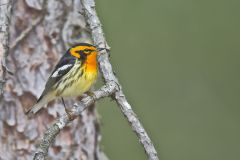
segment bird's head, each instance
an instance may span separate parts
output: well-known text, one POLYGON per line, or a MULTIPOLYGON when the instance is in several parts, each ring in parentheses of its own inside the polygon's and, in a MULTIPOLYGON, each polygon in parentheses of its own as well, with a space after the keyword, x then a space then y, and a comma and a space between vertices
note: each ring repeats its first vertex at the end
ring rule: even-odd
POLYGON ((94 46, 90 44, 86 43, 80 43, 76 45, 75 45, 69 49, 69 54, 70 54, 76 58, 80 60, 85 60, 89 58, 95 58, 96 60, 97 52, 97 48, 94 46))

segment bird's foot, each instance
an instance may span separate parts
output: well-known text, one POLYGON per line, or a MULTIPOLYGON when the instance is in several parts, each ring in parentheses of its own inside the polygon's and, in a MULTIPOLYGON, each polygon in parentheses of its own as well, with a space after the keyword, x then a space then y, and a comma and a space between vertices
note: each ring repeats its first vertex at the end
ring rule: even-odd
POLYGON ((61 97, 63 105, 66 113, 70 121, 74 120, 76 116, 74 116, 72 111, 66 107, 63 97, 62 99, 61 97))
POLYGON ((77 116, 73 115, 73 112, 69 109, 65 108, 65 111, 70 121, 74 120, 76 117, 77 116))
POLYGON ((88 91, 86 92, 85 93, 85 94, 91 97, 94 97, 95 95, 92 91, 88 91))

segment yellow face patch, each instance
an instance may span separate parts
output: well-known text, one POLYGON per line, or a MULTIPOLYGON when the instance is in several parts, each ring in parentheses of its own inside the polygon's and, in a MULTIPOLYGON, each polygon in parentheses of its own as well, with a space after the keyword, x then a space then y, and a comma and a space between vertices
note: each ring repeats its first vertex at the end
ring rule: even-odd
POLYGON ((92 46, 77 46, 70 49, 70 54, 73 56, 77 58, 80 58, 80 54, 79 51, 83 51, 83 53, 88 54, 88 50, 96 51, 96 47, 92 46), (84 52, 85 51, 87 52, 84 52))

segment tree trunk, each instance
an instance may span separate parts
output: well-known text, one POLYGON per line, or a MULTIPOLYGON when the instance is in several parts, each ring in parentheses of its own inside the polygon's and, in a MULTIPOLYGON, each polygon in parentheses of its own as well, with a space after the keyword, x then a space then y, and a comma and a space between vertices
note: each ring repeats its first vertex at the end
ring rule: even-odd
POLYGON ((2 100, 3 96, 3 90, 6 79, 6 59, 8 52, 9 34, 9 26, 10 20, 11 6, 9 2, 9 0, 1 0, 0 3, 0 101, 2 100))
MULTIPOLYGON (((91 42, 89 32, 86 28, 86 24, 81 14, 81 5, 80 0, 65 1, 63 0, 17 0, 12 2, 12 14, 10 30, 10 41, 11 47, 9 55, 7 58, 7 66, 13 71, 14 75, 7 75, 7 80, 4 91, 4 97, 1 102, 0 111, 0 159, 7 160, 24 159, 31 159, 35 151, 38 143, 47 127, 60 115, 64 113, 64 107, 60 101, 49 104, 47 108, 43 109, 30 120, 25 116, 24 111, 26 108, 34 104, 44 88, 44 85, 50 73, 62 54, 66 51, 67 48, 75 43, 84 42, 91 42)), ((99 143, 100 139, 99 124, 96 117, 96 108, 93 106, 82 113, 82 116, 77 119, 62 131, 57 138, 50 149, 48 155, 49 159, 61 159, 96 160, 100 158, 99 143)), ((73 101, 66 101, 67 106, 72 106, 73 101)))

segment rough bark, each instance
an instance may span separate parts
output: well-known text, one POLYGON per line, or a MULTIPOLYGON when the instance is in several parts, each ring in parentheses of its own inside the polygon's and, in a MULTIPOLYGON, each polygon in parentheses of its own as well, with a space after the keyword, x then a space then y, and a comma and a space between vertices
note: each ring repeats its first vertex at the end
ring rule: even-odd
POLYGON ((11 4, 10 0, 1 0, 0 3, 0 101, 2 98, 3 94, 4 86, 6 79, 6 74, 7 70, 6 63, 6 58, 8 53, 9 47, 9 29, 11 13, 11 4))
MULTIPOLYGON (((0 112, 0 159, 6 160, 19 159, 32 159, 41 138, 44 132, 56 118, 64 113, 64 109, 62 103, 51 103, 47 108, 42 110, 32 119, 28 119, 24 113, 24 109, 34 104, 44 88, 45 83, 56 62, 69 46, 77 42, 91 42, 89 32, 86 28, 86 24, 83 18, 79 13, 80 0, 67 1, 59 0, 47 0, 47 2, 42 0, 18 0, 13 3, 13 10, 10 29, 10 37, 11 45, 10 53, 7 59, 7 65, 13 71, 14 75, 7 75, 7 80, 3 100, 1 101, 0 112)), ((96 111, 94 105, 85 111, 80 117, 68 126, 63 129, 53 143, 51 148, 48 153, 49 159, 71 159, 92 160, 99 159, 99 143, 100 138, 98 122, 96 116, 96 111)), ((72 101, 67 101, 67 106, 72 105, 72 101)))

